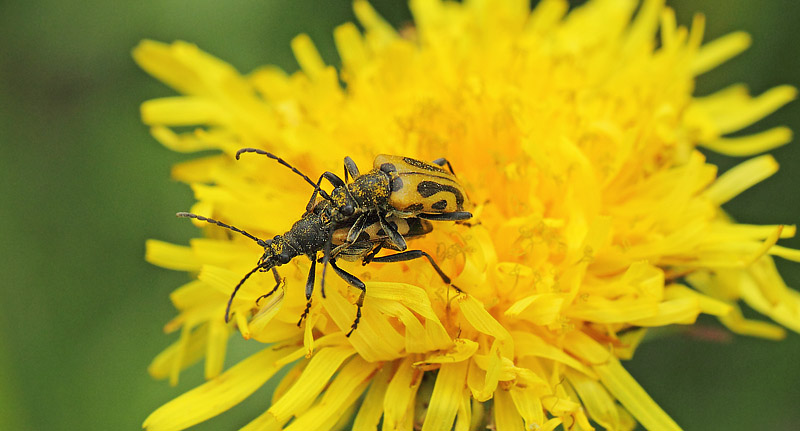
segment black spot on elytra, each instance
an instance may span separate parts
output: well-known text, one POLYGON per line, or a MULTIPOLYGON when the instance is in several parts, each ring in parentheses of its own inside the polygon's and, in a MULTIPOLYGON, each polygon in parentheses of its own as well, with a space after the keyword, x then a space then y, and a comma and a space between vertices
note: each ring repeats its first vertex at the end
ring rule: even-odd
POLYGON ((412 158, 404 157, 403 161, 419 169, 438 172, 443 173, 447 173, 444 169, 412 158))
POLYGON ((410 236, 418 236, 426 234, 430 231, 430 224, 425 224, 421 219, 417 218, 409 218, 405 219, 408 225, 408 232, 403 235, 410 236))
POLYGON ((445 200, 440 200, 431 205, 431 208, 437 210, 443 210, 445 209, 447 205, 447 201, 445 200))
POLYGON ((403 212, 418 212, 423 210, 424 209, 424 205, 420 203, 416 203, 411 205, 410 205, 402 209, 403 212))
POLYGON ((462 209, 464 198, 460 191, 455 187, 438 183, 433 181, 423 181, 418 184, 417 190, 422 197, 426 198, 440 192, 445 192, 450 193, 454 196, 458 210, 462 209))
POLYGON ((394 164, 390 163, 383 163, 380 167, 380 171, 387 173, 396 172, 397 170, 394 164))
POLYGON ((402 189, 403 187, 403 180, 399 177, 392 179, 391 184, 391 190, 392 192, 396 192, 402 189))

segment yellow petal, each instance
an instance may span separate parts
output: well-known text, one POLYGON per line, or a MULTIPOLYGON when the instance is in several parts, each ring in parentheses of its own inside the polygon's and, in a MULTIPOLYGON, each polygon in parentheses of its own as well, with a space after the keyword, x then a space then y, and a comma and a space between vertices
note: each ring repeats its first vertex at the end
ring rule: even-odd
POLYGON ((769 248, 769 254, 775 256, 782 257, 782 258, 796 262, 800 262, 800 250, 792 249, 781 246, 776 245, 769 248))
POLYGON ((237 404, 261 387, 281 367, 275 365, 275 361, 286 355, 282 345, 274 348, 269 348, 251 356, 214 379, 184 394, 161 407, 151 414, 145 421, 143 426, 149 431, 158 431, 181 430, 220 414, 237 404))
POLYGON ((302 69, 310 78, 315 79, 321 75, 325 67, 325 65, 320 55, 310 38, 307 34, 302 34, 295 37, 291 43, 292 49, 299 64, 302 69))
POLYGON ((379 423, 384 410, 383 405, 385 397, 392 374, 393 363, 390 363, 383 366, 380 370, 371 380, 369 388, 359 409, 352 426, 352 431, 373 431, 377 429, 379 423))
MULTIPOLYGON (((179 134, 164 126, 156 125, 150 128, 151 135, 160 143, 170 150, 185 153, 189 153, 219 148, 219 144, 213 139, 209 139, 208 136, 201 137, 196 133, 179 134)), ((208 179, 209 168, 215 168, 219 161, 217 156, 209 158, 192 160, 173 166, 173 178, 189 182, 196 182, 208 179), (202 170, 196 168, 199 164, 204 164, 206 169, 203 176, 186 175, 189 172, 195 173, 202 170), (208 163, 213 160, 216 163, 208 163)), ((150 112, 145 114, 143 110, 143 115, 150 115, 150 112)), ((149 120, 148 123, 153 123, 153 120, 149 120)))
MULTIPOLYGON (((248 330, 253 333, 261 333, 266 332, 268 326, 278 314, 281 310, 284 303, 284 289, 279 289, 274 294, 262 301, 260 310, 253 316, 248 325, 248 330)), ((242 316, 244 319, 245 313, 234 313, 237 317, 242 316)))
POLYGON ((452 342, 432 307, 426 291, 417 286, 402 283, 372 282, 369 286, 368 295, 371 305, 381 314, 396 317, 401 320, 405 327, 405 350, 410 353, 417 352, 425 352, 450 348, 452 342), (417 314, 425 318, 424 324, 420 323, 417 314))
POLYGON ((223 370, 227 346, 230 333, 230 327, 221 319, 217 319, 209 322, 209 330, 208 341, 206 351, 206 358, 204 370, 204 375, 207 380, 217 376, 223 370))
POLYGON ((323 389, 344 361, 355 353, 350 345, 323 348, 319 349, 301 375, 290 389, 268 409, 268 413, 279 423, 286 421, 291 417, 300 414, 304 406, 310 404, 323 389))
POLYGON ((585 406, 590 418, 606 429, 621 429, 620 420, 615 400, 610 395, 600 382, 589 378, 582 374, 571 372, 566 373, 572 386, 579 395, 584 406, 585 406))
POLYGON ((658 304, 656 313, 650 317, 638 319, 632 319, 630 322, 634 325, 649 327, 650 326, 665 326, 671 324, 684 324, 686 325, 694 323, 701 310, 698 299, 692 297, 684 297, 662 302, 658 304))
POLYGON ((560 362, 578 371, 591 376, 593 373, 590 369, 574 358, 570 356, 561 349, 545 341, 537 335, 527 332, 515 332, 511 334, 514 338, 517 346, 516 357, 534 356, 545 358, 560 362))
POLYGON ((149 263, 170 269, 188 271, 196 271, 200 269, 201 264, 190 247, 180 246, 157 240, 150 239, 146 241, 146 253, 145 258, 149 263))
POLYGON ((544 33, 548 31, 554 26, 558 24, 568 10, 569 6, 568 2, 564 0, 543 0, 537 4, 528 20, 527 27, 529 31, 539 33, 544 33))
POLYGON ((770 155, 763 155, 746 161, 727 171, 718 178, 706 191, 706 196, 718 205, 724 204, 734 197, 777 172, 778 165, 774 158, 770 155))
POLYGON ((436 363, 451 363, 463 361, 473 356, 479 347, 478 343, 468 339, 454 339, 454 346, 450 349, 440 353, 436 353, 428 356, 422 361, 415 362, 413 365, 416 367, 436 363))
POLYGON ((201 93, 203 89, 202 80, 191 66, 195 59, 193 57, 199 54, 197 47, 185 42, 177 42, 171 45, 149 40, 143 40, 133 51, 133 57, 140 66, 149 73, 182 93, 191 94, 201 93))
POLYGON ((692 63, 692 70, 693 74, 698 75, 702 74, 716 67, 747 49, 751 43, 751 38, 747 33, 741 32, 732 32, 704 45, 696 55, 692 63))
POLYGON ((521 416, 517 410, 509 392, 502 389, 495 391, 493 399, 494 407, 494 418, 496 430, 501 431, 522 431, 526 429, 521 416))
POLYGON ((695 299, 702 312, 708 314, 718 316, 724 316, 732 311, 731 305, 708 296, 699 293, 685 286, 677 284, 672 284, 665 291, 665 298, 668 299, 690 297, 695 299))
POLYGON ((353 23, 347 23, 337 27, 334 31, 334 39, 336 44, 336 48, 341 58, 344 71, 356 70, 361 67, 367 60, 368 56, 361 34, 353 23))
POLYGON ((485 309, 482 303, 468 295, 466 295, 459 303, 459 307, 465 319, 478 331, 491 336, 500 342, 502 355, 510 358, 513 354, 513 341, 507 330, 490 314, 485 309))
POLYGON ((176 368, 179 372, 185 369, 202 359, 206 349, 206 345, 208 341, 209 325, 206 324, 193 331, 188 331, 188 337, 181 337, 179 340, 157 355, 153 360, 148 368, 148 372, 153 378, 160 379, 164 379, 168 377, 172 377, 172 385, 176 384, 178 375, 174 372, 176 368))
MULTIPOLYGON (((405 340, 390 323, 376 309, 372 309, 370 305, 370 284, 367 284, 367 292, 362 313, 362 317, 358 327, 350 336, 349 341, 362 358, 371 362, 394 359, 400 357, 405 345, 405 340)), ((323 305, 335 323, 344 333, 348 332, 356 315, 356 306, 343 297, 337 290, 328 288, 327 293, 327 298, 323 300, 323 305)))
POLYGON ((409 409, 413 408, 414 400, 421 381, 421 375, 416 374, 420 372, 412 366, 413 358, 410 356, 405 358, 400 362, 394 375, 388 384, 383 402, 384 417, 383 427, 387 430, 393 430, 397 429, 411 418, 408 417, 409 409))
POLYGON ((652 399, 615 359, 610 356, 607 363, 593 366, 603 384, 614 397, 647 429, 651 431, 671 430, 675 431, 681 429, 652 399))
POLYGON ((167 97, 169 98, 153 99, 143 103, 141 107, 142 120, 145 125, 183 126, 205 124, 222 124, 228 116, 216 102, 202 97, 167 97))
POLYGON ((384 20, 366 0, 354 0, 353 5, 354 12, 359 22, 366 30, 366 38, 372 49, 382 48, 396 39, 397 39, 397 34, 392 26, 384 20))
POLYGON ((561 313, 565 300, 564 295, 551 293, 542 293, 528 296, 517 301, 513 304, 505 311, 505 315, 511 317, 517 317, 538 325, 549 325, 554 323, 561 318, 561 313))
POLYGON ((793 135, 791 129, 784 127, 776 127, 765 131, 750 135, 731 138, 720 138, 710 142, 703 142, 702 146, 718 153, 731 156, 744 156, 753 155, 772 150, 791 142, 793 135))
POLYGON ((466 389, 465 385, 467 369, 467 361, 451 364, 442 364, 437 376, 427 413, 421 431, 441 430, 450 429, 453 425, 463 394, 466 389))
POLYGON ((206 306, 209 302, 218 301, 221 297, 218 291, 211 286, 198 280, 194 280, 176 289, 170 295, 170 300, 177 309, 182 310, 206 306))
POLYGON ((456 418, 456 422, 453 429, 455 431, 468 431, 472 428, 473 416, 471 399, 468 392, 464 391, 461 398, 456 418))
POLYGON ((739 279, 740 284, 739 286, 742 297, 749 306, 773 319, 777 322, 795 331, 800 332, 800 293, 789 289, 781 290, 780 294, 780 300, 776 301, 771 299, 767 294, 766 289, 758 284, 759 283, 750 276, 744 276, 739 279))
POLYGON ((483 382, 479 385, 470 387, 474 398, 481 401, 485 401, 489 399, 495 391, 500 380, 503 369, 503 361, 500 355, 497 342, 495 342, 487 355, 479 357, 475 357, 470 366, 476 365, 485 371, 483 378, 483 382))
POLYGON ((611 359, 609 351, 604 348, 585 333, 578 331, 571 331, 564 337, 564 348, 571 353, 594 365, 602 364, 611 359))
POLYGON ((624 43, 623 52, 628 55, 632 55, 637 50, 643 47, 648 47, 659 23, 659 17, 663 8, 664 0, 645 0, 641 6, 635 18, 629 27, 627 36, 624 43))
POLYGON ((544 423, 544 414, 541 399, 537 396, 533 390, 521 390, 515 389, 508 392, 518 413, 523 418, 525 425, 525 429, 535 429, 544 423))
POLYGON ((290 431, 328 431, 335 425, 339 416, 348 406, 353 404, 369 383, 370 376, 378 369, 378 363, 369 363, 357 356, 341 369, 325 392, 320 401, 313 406, 307 411, 299 415, 285 430, 290 431))
POLYGON ((617 357, 624 360, 628 360, 632 358, 637 348, 647 334, 647 328, 641 328, 629 330, 619 336, 619 340, 622 346, 615 346, 614 352, 617 357))
POLYGON ((796 98, 797 90, 793 87, 786 85, 773 88, 769 90, 757 97, 749 100, 734 109, 727 110, 726 115, 720 115, 715 118, 716 124, 721 134, 733 132, 744 128, 754 123, 772 113, 796 98))
POLYGON ((645 318, 650 317, 658 313, 658 305, 654 303, 637 300, 624 301, 620 300, 609 301, 602 298, 592 298, 586 302, 578 304, 570 308, 567 315, 572 318, 599 323, 617 323, 628 322, 645 318))

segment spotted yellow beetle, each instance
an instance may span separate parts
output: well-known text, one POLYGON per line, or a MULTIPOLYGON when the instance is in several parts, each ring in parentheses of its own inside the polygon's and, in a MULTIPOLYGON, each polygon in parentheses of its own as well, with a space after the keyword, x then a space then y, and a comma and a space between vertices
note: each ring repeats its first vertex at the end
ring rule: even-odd
POLYGON ((461 185, 453 174, 444 170, 440 165, 449 164, 445 159, 439 159, 431 164, 407 157, 384 155, 378 155, 374 162, 374 172, 379 171, 387 175, 390 179, 390 186, 391 192, 388 202, 393 214, 403 217, 418 217, 435 220, 461 220, 471 217, 470 213, 463 211, 466 195, 461 185))
MULTIPOLYGON (((256 266, 246 274, 233 289, 225 310, 225 321, 229 322, 232 303, 241 286, 255 273, 271 271, 275 280, 275 285, 272 290, 258 298, 255 303, 275 293, 283 281, 276 268, 288 263, 297 256, 305 255, 312 261, 305 288, 306 300, 306 307, 297 324, 299 327, 310 311, 316 273, 316 262, 322 262, 326 267, 329 263, 337 275, 350 285, 360 290, 360 294, 356 303, 357 309, 355 320, 346 336, 349 337, 358 326, 366 293, 365 283, 336 264, 337 259, 348 261, 361 260, 364 266, 372 262, 383 263, 402 262, 423 258, 427 259, 444 283, 450 285, 458 292, 462 292, 442 270, 429 254, 421 250, 406 250, 398 253, 377 257, 378 252, 383 249, 396 250, 395 246, 389 242, 386 234, 374 213, 355 242, 345 242, 350 228, 347 224, 336 226, 327 222, 331 208, 329 201, 323 200, 308 212, 285 233, 266 240, 257 237, 241 229, 210 218, 187 212, 179 212, 176 216, 195 219, 219 226, 248 237, 263 247, 264 251, 256 266), (318 257, 321 250, 322 258, 318 257)), ((420 237, 432 231, 430 222, 417 218, 400 218, 392 215, 386 222, 402 235, 409 238, 420 237)), ((325 270, 323 269, 321 286, 322 296, 325 297, 325 270)))
POLYGON ((237 160, 242 153, 255 153, 268 156, 302 176, 315 187, 306 209, 311 212, 318 195, 331 203, 334 209, 331 223, 346 223, 351 226, 346 239, 346 243, 353 243, 365 229, 371 216, 377 216, 379 224, 396 250, 401 251, 407 248, 403 236, 385 219, 389 216, 408 218, 412 217, 436 221, 459 221, 471 218, 472 214, 464 209, 466 193, 454 174, 447 159, 441 158, 429 163, 403 156, 381 155, 376 157, 371 171, 362 175, 355 163, 349 156, 344 159, 344 180, 332 172, 324 172, 315 183, 279 157, 260 149, 244 148, 236 153, 237 160), (329 195, 319 187, 324 177, 335 187, 329 195), (447 165, 449 172, 442 167, 447 165))
POLYGON ((350 261, 361 259, 364 265, 373 262, 385 263, 406 261, 423 258, 427 259, 444 283, 461 292, 427 252, 420 250, 407 250, 405 238, 420 237, 432 231, 432 224, 427 220, 456 221, 471 218, 472 214, 463 210, 466 194, 456 178, 448 161, 442 158, 431 164, 407 157, 380 155, 375 159, 373 170, 362 176, 351 157, 344 158, 345 180, 330 172, 324 172, 316 183, 281 158, 260 149, 244 148, 236 152, 236 157, 249 152, 265 155, 293 171, 314 187, 314 191, 303 215, 286 233, 264 240, 228 224, 193 213, 179 212, 178 217, 192 218, 222 227, 243 235, 257 242, 265 249, 256 266, 246 274, 233 289, 225 311, 225 322, 229 321, 232 302, 241 286, 255 273, 271 271, 276 283, 272 290, 259 298, 270 297, 283 283, 276 268, 303 254, 312 260, 305 290, 307 304, 297 326, 306 318, 310 310, 315 278, 315 267, 320 251, 323 265, 321 289, 324 298, 325 270, 329 264, 340 278, 361 291, 358 301, 356 317, 347 336, 358 327, 367 286, 356 277, 335 265, 338 258, 350 261), (319 187, 324 177, 335 187, 330 195, 319 187), (375 256, 383 248, 399 252, 391 255, 375 256), (443 169, 444 164, 448 166, 450 173, 443 169), (323 199, 317 202, 317 196, 323 199))

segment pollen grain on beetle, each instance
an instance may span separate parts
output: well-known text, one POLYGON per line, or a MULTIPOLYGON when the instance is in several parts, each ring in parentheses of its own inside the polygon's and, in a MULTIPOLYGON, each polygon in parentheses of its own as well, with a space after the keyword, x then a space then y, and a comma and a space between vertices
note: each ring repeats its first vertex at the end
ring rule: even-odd
MULTIPOLYGON (((280 370, 288 368, 268 407, 243 429, 329 430, 350 422, 354 430, 446 429, 549 430, 634 429, 637 423, 650 430, 681 429, 623 368, 650 327, 693 324, 700 313, 716 316, 732 332, 780 340, 786 328, 800 332, 800 295, 787 287, 774 267, 773 256, 799 261, 800 252, 776 245, 777 240, 795 235, 795 226, 738 224, 720 206, 777 171, 777 163, 769 154, 749 158, 720 176, 697 147, 732 156, 754 156, 791 141, 791 131, 783 127, 729 138, 795 98, 795 88, 781 85, 754 97, 737 84, 703 97, 693 95, 694 79, 749 47, 749 36, 737 32, 703 44, 704 18, 698 14, 688 26, 677 25, 674 13, 657 0, 642 3, 591 0, 569 12, 565 0, 543 0, 531 11, 527 0, 450 2, 411 0, 415 25, 397 32, 364 0, 353 4, 362 30, 348 22, 333 32, 342 68, 327 66, 307 35, 296 36, 291 45, 301 70, 291 75, 271 66, 246 75, 188 43, 143 41, 132 54, 142 68, 183 95, 144 102, 141 116, 159 142, 178 152, 217 151, 174 166, 173 177, 192 186, 197 202, 189 211, 207 234, 185 246, 150 240, 146 245, 148 262, 197 275, 170 296, 179 313, 165 328, 181 335, 151 363, 151 375, 176 382, 182 370, 202 360, 209 381, 158 408, 144 423, 148 430, 180 430, 222 413, 248 397, 280 370), (348 173, 365 175, 387 153, 436 175, 454 171, 457 182, 415 188, 427 200, 404 194, 408 211, 357 217, 362 208, 350 208, 334 227, 312 208, 313 180, 325 171, 348 173), (281 260, 280 276, 259 259, 274 238, 313 213, 320 218, 310 227, 319 229, 313 257, 281 260), (264 349, 223 371, 227 341, 236 331, 264 349), (328 268, 324 293, 317 287, 306 300, 307 284, 318 287, 328 252, 363 260, 328 268), (267 157, 235 157, 240 150, 276 154, 312 179, 304 180, 267 157), (751 321, 741 315, 742 302, 776 322, 751 321), (406 240, 415 260, 379 260, 402 249, 406 240), (364 280, 366 295, 355 323, 359 292, 352 279, 364 280), (421 208, 453 208, 456 216, 426 215, 421 208), (326 250, 325 235, 338 238, 339 250, 326 250), (370 255, 377 243, 393 249, 370 255), (353 246, 354 231, 367 237, 353 246), (229 298, 231 322, 225 320, 229 298)), ((321 193, 316 202, 339 199, 321 193)))

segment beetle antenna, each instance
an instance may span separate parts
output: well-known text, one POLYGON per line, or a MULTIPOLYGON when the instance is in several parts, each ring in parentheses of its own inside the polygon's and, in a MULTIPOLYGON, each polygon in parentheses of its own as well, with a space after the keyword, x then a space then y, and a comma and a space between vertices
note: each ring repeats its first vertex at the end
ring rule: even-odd
POLYGON ((260 269, 261 265, 259 264, 245 275, 236 286, 233 291, 230 297, 226 307, 225 316, 225 322, 228 323, 230 319, 230 309, 234 298, 240 288, 249 277, 260 269))
POLYGON ((281 158, 273 154, 263 150, 255 148, 243 148, 238 150, 235 156, 236 160, 239 160, 241 153, 254 153, 266 156, 276 161, 282 165, 290 169, 295 173, 299 175, 307 182, 315 188, 323 198, 330 201, 331 197, 307 176, 281 158))
POLYGON ((257 242, 260 246, 265 247, 269 246, 269 241, 262 240, 247 232, 238 228, 226 224, 216 220, 195 214, 186 212, 178 212, 175 216, 186 218, 191 218, 217 225, 226 228, 243 235, 257 242))

